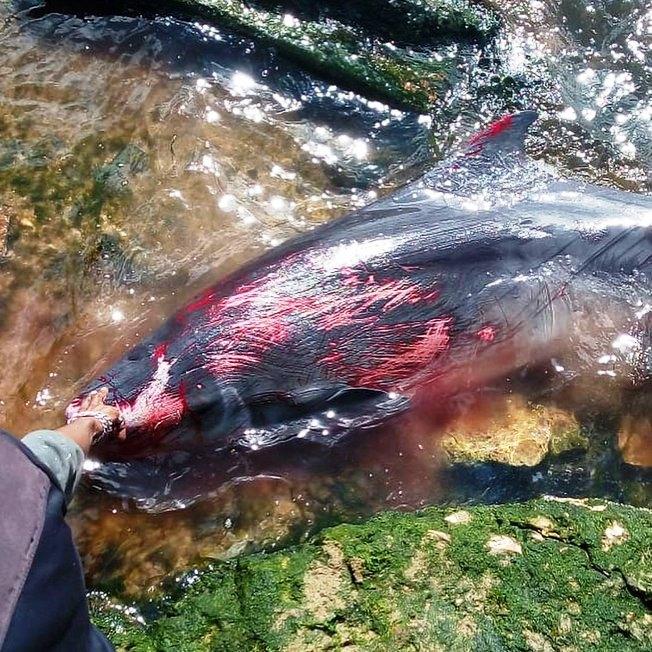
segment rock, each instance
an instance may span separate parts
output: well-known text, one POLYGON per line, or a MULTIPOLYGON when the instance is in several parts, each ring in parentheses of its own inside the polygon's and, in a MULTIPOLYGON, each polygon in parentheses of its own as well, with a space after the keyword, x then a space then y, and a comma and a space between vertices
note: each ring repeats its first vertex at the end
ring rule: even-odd
POLYGON ((471 520, 471 514, 467 511, 461 510, 448 515, 444 519, 447 523, 455 525, 456 524, 468 524, 471 520))
POLYGON ((604 532, 602 540, 602 548, 605 552, 609 550, 615 545, 620 545, 627 539, 629 535, 626 529, 618 522, 615 521, 608 525, 604 532))
POLYGON ((76 226, 80 226, 84 220, 95 222, 99 220, 103 211, 111 201, 129 194, 129 186, 134 177, 142 173, 148 166, 148 156, 144 151, 134 144, 127 144, 112 160, 95 170, 91 187, 71 208, 67 216, 76 226))
POLYGON ((378 37, 404 44, 416 45, 435 42, 443 36, 484 38, 493 33, 497 26, 494 16, 466 0, 352 0, 346 3, 336 2, 315 3, 311 0, 259 0, 255 3, 265 8, 288 12, 299 19, 326 20, 330 19, 349 23, 368 33, 375 33, 378 37))
POLYGON ((27 201, 11 190, 6 190, 0 196, 0 259, 7 256, 9 251, 10 232, 19 230, 30 231, 35 228, 36 217, 32 209, 27 201))
POLYGON ((79 495, 68 516, 88 579, 100 586, 109 585, 120 588, 121 595, 136 598, 160 593, 162 580, 168 575, 181 573, 191 567, 198 559, 223 561, 261 550, 274 550, 298 539, 316 515, 305 505, 293 500, 291 488, 279 478, 260 477, 244 482, 240 488, 228 484, 213 501, 207 501, 193 509, 156 515, 156 526, 152 527, 152 515, 140 512, 130 513, 113 507, 110 501, 102 505, 97 496, 79 495), (165 537, 160 536, 161 530, 167 533, 165 537))
POLYGON ((652 552, 652 511, 591 500, 576 503, 549 499, 514 505, 469 507, 470 522, 450 522, 450 510, 434 507, 416 514, 386 513, 358 525, 343 525, 328 529, 306 543, 270 554, 257 554, 201 568, 176 579, 174 592, 147 608, 152 618, 144 622, 137 610, 104 593, 90 595, 95 622, 110 636, 119 650, 225 650, 303 651, 308 650, 471 650, 476 649, 517 650, 648 650, 652 644, 649 559, 652 552), (608 531, 619 542, 607 548, 602 543, 608 531))
POLYGON ((479 462, 496 462, 518 466, 536 466, 549 454, 557 455, 565 451, 574 449, 585 450, 587 441, 576 418, 572 414, 551 406, 529 406, 519 399, 509 399, 503 409, 492 410, 485 421, 479 422, 475 413, 468 419, 464 417, 455 423, 447 432, 441 441, 443 449, 453 463, 479 462))
POLYGON ((635 417, 627 415, 621 422, 618 434, 618 447, 621 453, 623 459, 627 464, 644 467, 652 467, 652 418, 644 416, 635 417))
POLYGON ((554 523, 549 519, 543 516, 539 515, 529 521, 530 524, 539 536, 539 540, 543 540, 545 538, 561 538, 554 523))
POLYGON ((133 144, 127 144, 113 159, 111 162, 103 166, 95 172, 94 176, 95 182, 100 189, 110 194, 119 194, 124 192, 133 177, 145 171, 148 166, 148 155, 140 148, 133 144))
POLYGON ((495 555, 518 554, 522 554, 522 548, 519 542, 510 536, 500 535, 492 535, 488 541, 486 546, 489 550, 489 554, 495 555))
MULTIPOLYGON (((284 2, 267 1, 247 2, 240 0, 164 0, 165 11, 186 18, 197 18, 251 37, 264 46, 275 48, 280 54, 312 73, 332 81, 345 89, 364 94, 370 99, 383 101, 395 107, 426 112, 449 90, 458 71, 456 58, 445 54, 445 48, 435 42, 450 36, 471 40, 487 38, 496 31, 497 21, 491 12, 466 0, 357 0, 347 3, 324 3, 317 5, 299 0, 284 2)), ((151 5, 141 0, 123 0, 111 3, 111 13, 139 10, 152 12, 151 5)))
POLYGON ((318 621, 326 621, 335 618, 337 613, 342 611, 346 606, 344 599, 346 588, 350 581, 348 577, 343 554, 341 549, 335 542, 325 541, 323 548, 327 558, 323 561, 319 559, 315 560, 305 574, 303 580, 304 606, 306 610, 313 614, 318 621))

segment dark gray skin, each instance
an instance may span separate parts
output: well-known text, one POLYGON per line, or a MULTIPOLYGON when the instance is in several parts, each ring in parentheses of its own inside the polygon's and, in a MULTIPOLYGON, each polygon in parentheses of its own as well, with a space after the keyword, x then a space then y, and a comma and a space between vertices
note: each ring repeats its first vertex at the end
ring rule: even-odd
POLYGON ((400 419, 427 422, 458 395, 526 375, 528 370, 546 371, 543 391, 581 388, 582 401, 621 400, 622 392, 645 390, 651 378, 652 288, 652 203, 649 198, 560 179, 524 157, 523 138, 535 115, 529 111, 502 119, 471 140, 466 150, 392 196, 295 239, 263 256, 214 286, 83 391, 83 395, 105 384, 126 419, 127 441, 118 445, 108 441, 99 452, 109 462, 95 476, 121 493, 132 494, 140 476, 167 476, 183 466, 190 471, 189 455, 213 458, 218 483, 234 450, 247 454, 300 440, 332 445, 359 432, 384 428, 400 419))

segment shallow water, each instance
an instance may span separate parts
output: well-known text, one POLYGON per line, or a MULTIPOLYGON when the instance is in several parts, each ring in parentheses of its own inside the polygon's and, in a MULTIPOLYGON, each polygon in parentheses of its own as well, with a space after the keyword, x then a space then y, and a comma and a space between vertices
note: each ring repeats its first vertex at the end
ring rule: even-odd
POLYGON ((195 291, 194 283, 205 274, 217 273, 315 223, 374 197, 391 168, 414 156, 427 134, 416 118, 382 108, 369 109, 363 101, 347 98, 297 71, 285 70, 264 53, 254 58, 249 42, 213 33, 209 39, 199 27, 166 20, 152 22, 106 18, 93 21, 50 17, 17 26, 9 21, 1 38, 3 139, 9 160, 2 170, 6 186, 15 189, 6 202, 17 215, 12 255, 8 259, 10 308, 4 316, 6 333, 21 302, 29 312, 40 309, 42 297, 57 293, 61 326, 44 367, 48 368, 23 374, 20 400, 14 403, 17 365, 26 370, 23 350, 12 355, 11 345, 2 348, 13 370, 10 389, 1 388, 9 426, 19 430, 61 408, 71 396, 72 384, 99 359, 108 342, 137 337, 147 326, 169 312, 169 302, 180 303, 195 291), (108 166, 110 178, 98 188, 97 174, 108 166), (55 39, 62 39, 53 58, 43 57, 55 39), (23 200, 24 176, 36 177, 23 200), (128 148, 126 162, 111 163, 128 148), (93 275, 92 292, 82 286, 93 275), (311 93, 309 101, 299 99, 306 88, 311 93), (141 158, 136 166, 130 165, 129 155, 141 158), (62 342, 66 330, 81 327, 62 342), (66 370, 69 358, 75 358, 73 371, 66 370), (84 342, 96 351, 83 353, 84 342), (95 282, 102 279, 99 297, 95 282))
MULTIPOLYGON (((83 382, 120 355, 204 285, 278 242, 386 193, 422 172, 431 160, 459 144, 478 125, 509 108, 537 106, 543 114, 529 142, 530 152, 574 176, 638 192, 649 192, 652 127, 649 54, 643 36, 651 27, 645 2, 547 3, 508 2, 505 37, 485 51, 469 49, 460 60, 460 85, 428 116, 414 115, 353 94, 299 70, 248 39, 198 23, 114 17, 84 18, 0 11, 0 235, 9 221, 7 257, 0 241, 0 425, 16 433, 58 424, 65 406, 83 382), (496 66, 516 80, 512 88, 497 82, 496 66)), ((295 539, 324 523, 363 516, 384 507, 412 508, 439 501, 519 499, 547 491, 575 494, 594 493, 649 505, 650 493, 645 473, 623 466, 613 448, 615 420, 590 421, 596 444, 588 457, 574 454, 527 469, 492 464, 460 469, 444 465, 436 441, 418 432, 323 455, 307 451, 269 467, 273 472, 244 475, 242 480, 206 490, 207 500, 190 509, 162 514, 133 514, 120 502, 84 492, 73 522, 93 582, 122 581, 127 592, 136 593, 201 555, 222 557, 295 539)))

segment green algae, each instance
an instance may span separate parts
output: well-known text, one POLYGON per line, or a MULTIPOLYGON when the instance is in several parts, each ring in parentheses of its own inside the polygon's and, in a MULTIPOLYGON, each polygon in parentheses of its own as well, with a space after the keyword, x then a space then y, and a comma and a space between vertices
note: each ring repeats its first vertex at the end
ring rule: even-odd
POLYGON ((201 9, 202 17, 211 17, 219 24, 252 36, 264 45, 274 46, 285 56, 304 68, 371 98, 386 101, 401 107, 426 111, 448 85, 448 78, 452 71, 446 68, 446 64, 426 55, 419 64, 414 54, 407 50, 382 43, 339 21, 288 21, 284 14, 256 10, 237 0, 209 0, 199 3, 174 0, 179 4, 201 9))
MULTIPOLYGON (((31 141, 24 133, 30 126, 4 123, 0 114, 0 205, 19 205, 15 218, 9 221, 8 243, 19 254, 12 260, 18 271, 30 268, 36 258, 41 262, 37 265, 46 277, 66 277, 66 266, 75 261, 85 265, 90 257, 97 259, 108 246, 113 250, 121 250, 121 244, 115 228, 131 197, 130 185, 134 178, 145 171, 148 165, 147 154, 136 145, 121 138, 110 138, 103 134, 85 138, 70 147, 54 136, 31 141), (111 225, 103 218, 112 215, 111 225)), ((17 282, 30 279, 29 275, 16 273, 17 282)))
POLYGON ((78 225, 84 215, 97 219, 106 203, 114 198, 121 198, 129 192, 129 179, 145 170, 147 163, 147 156, 139 147, 124 141, 108 142, 104 139, 86 138, 70 149, 57 139, 53 137, 32 142, 16 139, 0 140, 0 194, 12 192, 28 200, 34 211, 38 223, 42 223, 68 214, 70 203, 74 198, 74 221, 78 225))
MULTIPOLYGON (((468 41, 487 38, 494 33, 497 23, 491 13, 464 0, 396 0, 392 2, 370 0, 347 3, 345 8, 334 3, 318 8, 303 2, 276 2, 250 3, 239 0, 166 0, 162 6, 165 10, 188 18, 197 18, 253 38, 262 46, 273 47, 282 55, 305 69, 347 89, 400 108, 425 112, 452 87, 456 80, 456 57, 442 55, 438 44, 453 37, 462 38, 468 41)), ((149 3, 133 0, 132 2, 98 3, 106 11, 154 11, 149 3)))
POLYGON ((332 2, 315 3, 310 0, 257 0, 256 4, 265 8, 288 12, 301 19, 312 20, 333 19, 350 24, 378 37, 404 44, 421 45, 435 42, 443 37, 454 37, 484 39, 493 34, 497 27, 496 17, 480 5, 471 3, 467 0, 355 0, 345 3, 332 2))
POLYGON ((96 169, 92 175, 91 187, 74 205, 69 216, 72 222, 79 226, 83 219, 89 217, 97 221, 103 209, 113 200, 121 200, 124 196, 129 194, 129 184, 131 179, 144 171, 147 167, 148 158, 146 153, 134 144, 128 143, 119 151, 111 161, 96 169))
POLYGON ((326 530, 308 542, 274 554, 259 554, 197 570, 178 579, 176 592, 154 605, 157 615, 142 625, 111 599, 94 595, 92 602, 93 617, 120 649, 129 650, 405 650, 643 650, 652 643, 652 511, 593 500, 538 500, 522 504, 469 508, 464 513, 437 507, 415 514, 386 513, 359 525, 342 525, 326 530))

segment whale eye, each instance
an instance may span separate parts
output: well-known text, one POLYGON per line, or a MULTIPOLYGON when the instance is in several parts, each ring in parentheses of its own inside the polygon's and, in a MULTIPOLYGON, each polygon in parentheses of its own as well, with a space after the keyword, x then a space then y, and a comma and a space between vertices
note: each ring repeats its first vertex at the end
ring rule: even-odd
POLYGON ((144 359, 148 354, 148 350, 146 344, 139 344, 132 349, 127 355, 127 359, 130 361, 139 361, 144 359))

